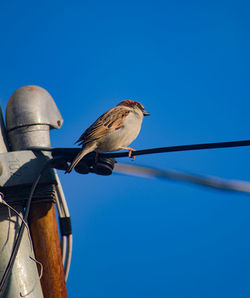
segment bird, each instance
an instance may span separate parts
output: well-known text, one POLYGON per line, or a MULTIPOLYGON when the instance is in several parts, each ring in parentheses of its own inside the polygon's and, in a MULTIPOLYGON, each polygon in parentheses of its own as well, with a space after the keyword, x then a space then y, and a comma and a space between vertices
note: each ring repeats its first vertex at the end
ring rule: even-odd
POLYGON ((83 157, 89 153, 95 151, 97 155, 103 152, 110 152, 122 150, 128 150, 128 155, 130 158, 132 153, 135 149, 128 147, 132 141, 136 139, 140 131, 143 118, 151 114, 146 111, 142 104, 133 100, 123 100, 116 106, 112 108, 99 117, 90 127, 86 129, 80 137, 75 143, 82 146, 82 149, 74 159, 66 171, 66 173, 70 173, 83 157))

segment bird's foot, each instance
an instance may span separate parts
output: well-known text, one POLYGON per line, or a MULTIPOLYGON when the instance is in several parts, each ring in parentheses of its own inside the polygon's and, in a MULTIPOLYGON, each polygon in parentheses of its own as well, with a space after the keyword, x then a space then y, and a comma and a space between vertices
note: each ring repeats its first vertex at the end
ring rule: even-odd
POLYGON ((135 160, 135 156, 133 156, 131 157, 132 153, 132 152, 137 151, 135 149, 128 147, 121 147, 121 149, 124 149, 130 151, 128 153, 128 157, 131 158, 133 158, 133 160, 135 160))

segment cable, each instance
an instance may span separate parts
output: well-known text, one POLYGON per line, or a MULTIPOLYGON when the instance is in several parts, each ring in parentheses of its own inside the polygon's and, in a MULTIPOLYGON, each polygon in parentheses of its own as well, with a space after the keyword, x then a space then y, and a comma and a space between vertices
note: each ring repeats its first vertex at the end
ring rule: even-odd
MULTIPOLYGON (((0 192, 0 203, 4 205, 14 212, 20 219, 24 224, 26 228, 28 231, 28 236, 31 243, 32 243, 31 237, 30 235, 29 228, 27 222, 25 222, 23 218, 15 209, 16 208, 14 208, 6 202, 3 198, 4 197, 3 193, 0 192)), ((11 216, 9 212, 9 214, 9 219, 11 216)))
MULTIPOLYGON (((60 242, 61 248, 62 259, 63 265, 65 264, 66 252, 67 247, 66 246, 67 243, 65 242, 67 241, 66 236, 62 235, 61 236, 60 242)), ((56 190, 56 205, 58 213, 59 219, 63 217, 64 215, 58 193, 57 192, 56 190)), ((55 169, 54 172, 56 173, 55 169)))
POLYGON ((56 188, 56 202, 58 210, 61 236, 61 242, 62 258, 64 267, 65 277, 66 282, 69 274, 72 254, 72 241, 73 243, 71 224, 69 211, 64 193, 57 173, 54 168, 54 172, 56 179, 57 183, 56 188))
MULTIPOLYGON (((133 151, 131 155, 132 156, 160 153, 173 152, 187 151, 194 150, 215 149, 224 148, 240 147, 245 146, 250 146, 250 140, 245 140, 241 141, 220 142, 212 143, 208 143, 196 144, 188 145, 172 146, 156 148, 140 150, 133 151)), ((116 158, 123 157, 127 157, 129 153, 125 152, 120 152, 122 153, 106 153, 101 155, 104 157, 116 158)))
MULTIPOLYGON (((171 146, 155 148, 146 149, 133 151, 131 155, 132 156, 160 153, 175 152, 198 150, 211 149, 228 148, 250 146, 250 140, 240 140, 242 141, 219 142, 209 143, 193 144, 189 145, 171 146)), ((42 147, 31 147, 27 149, 38 151, 50 151, 55 158, 59 155, 63 158, 70 160, 72 160, 72 156, 78 154, 81 148, 64 148, 42 147)), ((104 157, 113 158, 119 158, 128 156, 128 152, 120 152, 116 153, 100 153, 100 156, 104 157)))
POLYGON ((25 226, 24 222, 27 223, 28 215, 29 215, 30 207, 32 199, 34 192, 43 172, 54 160, 48 160, 43 166, 38 173, 37 177, 34 181, 29 195, 25 212, 21 226, 16 240, 13 249, 7 266, 0 282, 0 295, 2 295, 5 290, 14 262, 19 249, 23 234, 25 226))
POLYGON ((141 166, 130 165, 126 164, 115 164, 114 172, 121 174, 124 174, 136 176, 150 178, 157 178, 182 181, 186 181, 192 183, 197 184, 208 187, 228 191, 242 192, 243 193, 250 194, 250 183, 246 181, 232 180, 224 179, 219 177, 203 175, 197 175, 188 173, 184 173, 179 171, 167 169, 168 170, 163 170, 141 166))

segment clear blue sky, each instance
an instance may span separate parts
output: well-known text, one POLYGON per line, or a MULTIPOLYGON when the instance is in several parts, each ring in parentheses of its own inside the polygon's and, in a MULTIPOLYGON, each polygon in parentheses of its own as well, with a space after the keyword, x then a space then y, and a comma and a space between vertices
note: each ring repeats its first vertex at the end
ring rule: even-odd
MULTIPOLYGON (((208 142, 249 139, 250 81, 250 1, 73 1, 25 1, 1 1, 0 10, 0 102, 4 111, 10 95, 19 87, 32 84, 42 86, 50 92, 57 104, 64 119, 62 130, 52 131, 52 145, 56 147, 72 147, 74 142, 80 135, 98 116, 124 99, 135 99, 143 103, 152 116, 145 118, 141 133, 132 146, 139 149, 162 146, 208 142)), ((186 184, 115 175, 104 177, 92 175, 84 176, 74 173, 68 175, 60 174, 72 217, 74 242, 72 265, 67 285, 69 297, 97 298, 102 297, 116 298, 209 297, 250 297, 250 198, 245 195, 224 193, 186 184)), ((250 147, 196 152, 175 153, 136 157, 134 164, 140 164, 237 179, 249 180, 250 147)))

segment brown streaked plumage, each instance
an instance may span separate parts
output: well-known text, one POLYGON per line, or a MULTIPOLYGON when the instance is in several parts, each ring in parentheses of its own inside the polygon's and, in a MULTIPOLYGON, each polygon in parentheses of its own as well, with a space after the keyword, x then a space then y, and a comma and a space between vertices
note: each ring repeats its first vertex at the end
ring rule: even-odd
POLYGON ((71 172, 72 170, 83 157, 90 152, 94 151, 99 152, 110 152, 125 149, 129 150, 129 156, 131 156, 131 151, 134 151, 134 149, 127 147, 137 136, 140 130, 143 116, 150 115, 138 101, 126 100, 121 102, 115 107, 111 109, 98 118, 81 136, 76 142, 83 147, 82 151, 75 158, 66 172, 67 173, 71 172))
POLYGON ((119 107, 120 108, 116 107, 111 109, 97 119, 81 136, 76 142, 80 145, 83 145, 91 141, 97 140, 103 137, 108 134, 112 133, 115 130, 117 130, 123 126, 122 121, 128 116, 130 112, 119 107))

